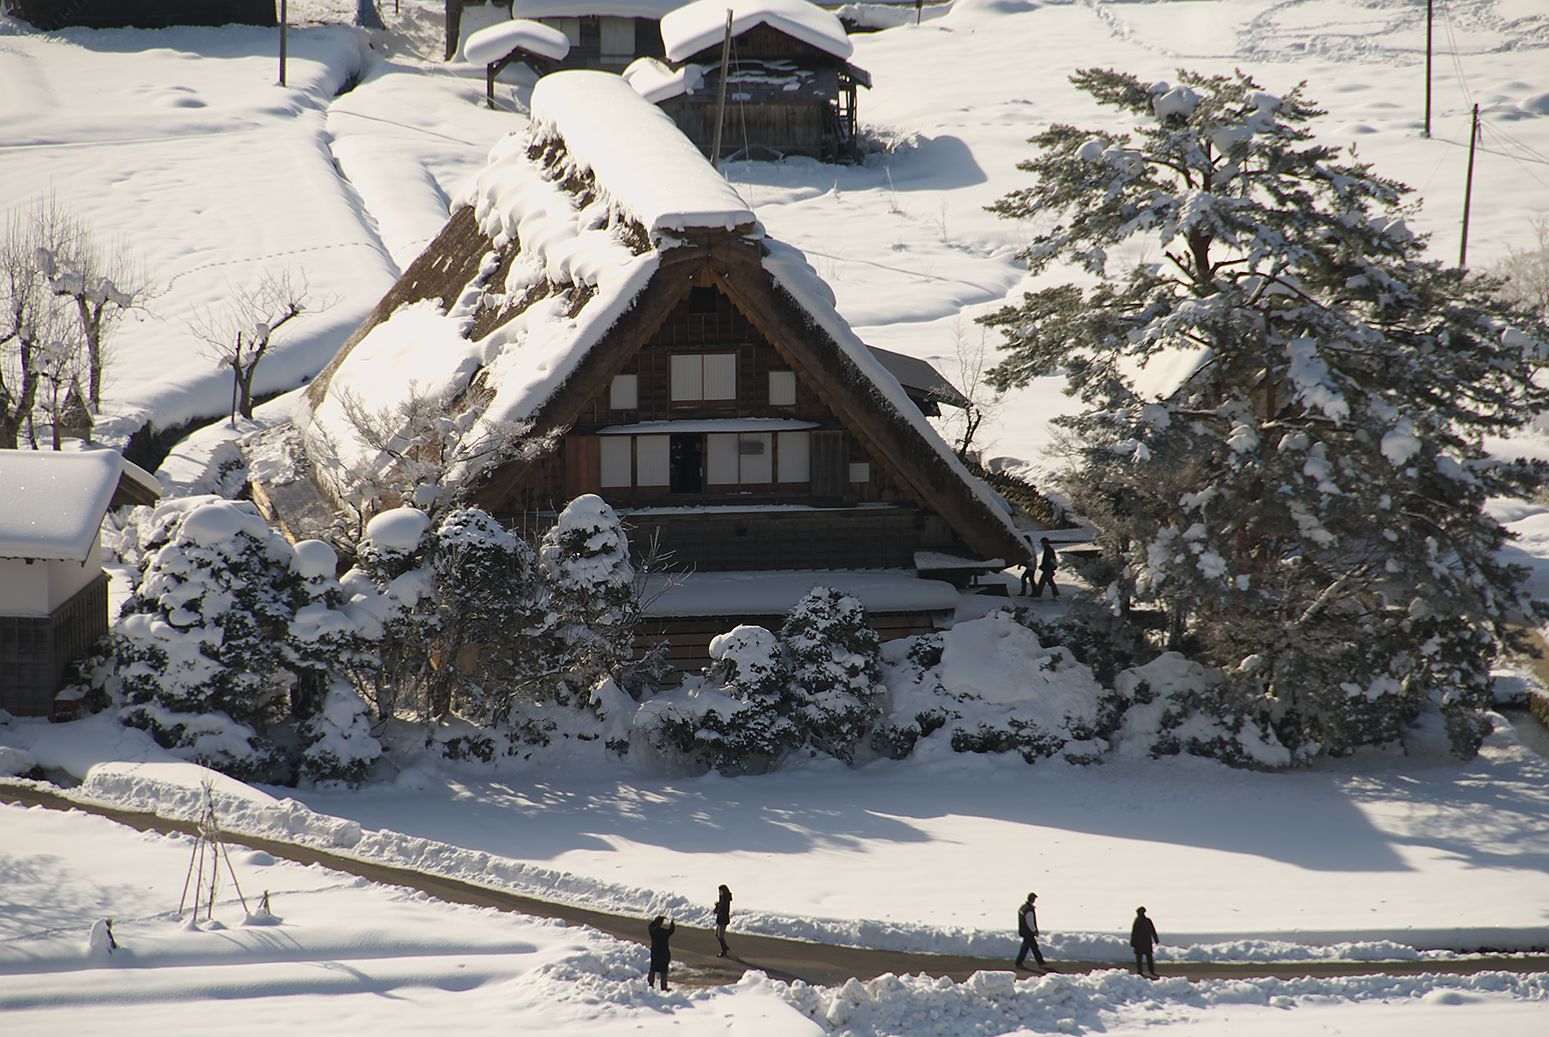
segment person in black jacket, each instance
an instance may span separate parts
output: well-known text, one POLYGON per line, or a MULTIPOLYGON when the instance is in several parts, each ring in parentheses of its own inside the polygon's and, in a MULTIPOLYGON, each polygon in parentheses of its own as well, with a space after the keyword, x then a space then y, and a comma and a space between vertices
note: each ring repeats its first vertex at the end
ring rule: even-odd
POLYGON ((714 908, 715 926, 715 934, 720 946, 719 957, 726 957, 730 951, 725 937, 726 930, 730 920, 732 895, 727 885, 723 884, 718 887, 718 899, 714 908))
POLYGON ((1020 950, 1015 963, 1017 968, 1025 968, 1026 955, 1031 951, 1040 969, 1048 970, 1036 939, 1039 933, 1035 906, 1036 894, 1030 892, 1018 911, 1018 930, 1022 941, 1020 950))
POLYGON ((1055 582, 1054 575, 1058 567, 1057 555, 1050 541, 1046 536, 1040 539, 1042 554, 1039 564, 1039 578, 1032 591, 1032 597, 1041 598, 1043 589, 1046 585, 1051 593, 1052 598, 1058 599, 1059 592, 1055 582))
POLYGON ((1130 943, 1135 956, 1137 974, 1146 975, 1147 970, 1142 968, 1143 957, 1152 978, 1157 978, 1154 957, 1154 948, 1160 941, 1155 927, 1151 919, 1147 916, 1145 906, 1137 907, 1136 916, 1131 927, 1130 943))
POLYGON ((675 922, 669 920, 663 915, 658 915, 648 926, 651 944, 648 984, 653 986, 658 973, 661 978, 661 988, 664 992, 669 990, 668 983, 668 974, 670 962, 670 954, 669 939, 675 931, 675 922))

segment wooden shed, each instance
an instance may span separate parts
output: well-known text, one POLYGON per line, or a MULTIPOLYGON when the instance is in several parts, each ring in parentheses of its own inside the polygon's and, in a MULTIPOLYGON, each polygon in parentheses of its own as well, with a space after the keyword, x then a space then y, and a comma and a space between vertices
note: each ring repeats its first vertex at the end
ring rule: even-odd
POLYGON ((854 162, 859 156, 858 90, 872 85, 869 74, 849 62, 854 49, 837 17, 805 0, 751 0, 730 10, 723 0, 696 0, 669 13, 661 24, 666 59, 658 64, 646 59, 626 73, 646 97, 660 105, 707 157, 781 158, 789 155, 854 162), (724 68, 722 61, 729 14, 731 39, 724 68), (710 155, 719 138, 720 156, 710 155))

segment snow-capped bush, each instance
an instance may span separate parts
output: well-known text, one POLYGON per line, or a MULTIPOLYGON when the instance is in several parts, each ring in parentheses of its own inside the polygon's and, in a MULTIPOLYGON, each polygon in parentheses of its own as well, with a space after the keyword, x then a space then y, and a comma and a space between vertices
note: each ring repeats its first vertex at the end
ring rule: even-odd
POLYGON ((382 744, 371 734, 368 709, 363 701, 346 682, 339 681, 331 688, 320 709, 301 725, 306 747, 303 751, 301 769, 303 776, 313 782, 340 781, 354 785, 364 780, 371 766, 382 754, 382 744))
POLYGON ((1070 652, 1062 646, 1044 647, 1035 632, 1017 621, 1012 612, 1002 610, 977 620, 960 623, 944 633, 927 635, 888 645, 888 681, 891 698, 889 724, 882 729, 895 756, 921 738, 935 738, 959 752, 1017 752, 1029 763, 1057 754, 1084 763, 1107 749, 1100 727, 1104 700, 1110 694, 1070 652))
POLYGON ((288 711, 288 692, 298 676, 289 647, 289 627, 297 609, 311 603, 304 585, 291 566, 293 551, 283 537, 271 530, 252 504, 198 496, 167 502, 152 512, 138 588, 125 605, 113 640, 116 671, 125 705, 120 718, 127 724, 144 728, 176 753, 242 777, 271 776, 279 756, 262 733, 288 711))
POLYGON ((849 763, 881 714, 882 692, 879 637, 867 621, 861 600, 831 588, 815 587, 787 613, 780 637, 790 677, 788 715, 801 731, 804 742, 813 749, 849 763))
POLYGON ((1213 758, 1237 767, 1283 767, 1292 762, 1291 754, 1279 741, 1264 714, 1254 715, 1238 706, 1219 672, 1193 662, 1178 653, 1167 652, 1145 665, 1122 671, 1115 680, 1116 690, 1128 704, 1121 724, 1113 739, 1118 755, 1157 757, 1184 754, 1213 758))
POLYGON ((636 719, 636 731, 659 758, 675 760, 681 769, 695 770, 714 769, 726 774, 761 773, 772 769, 802 741, 802 732, 786 713, 793 700, 789 694, 789 676, 778 639, 764 627, 742 625, 711 640, 709 649, 712 661, 699 680, 688 683, 679 693, 659 696, 643 705, 636 719))
POLYGON ((639 599, 628 539, 615 511, 597 495, 589 494, 572 499, 543 538, 539 552, 550 595, 550 606, 557 620, 556 634, 565 656, 557 698, 570 702, 583 702, 597 683, 616 672, 633 651, 633 626, 639 615, 639 599))

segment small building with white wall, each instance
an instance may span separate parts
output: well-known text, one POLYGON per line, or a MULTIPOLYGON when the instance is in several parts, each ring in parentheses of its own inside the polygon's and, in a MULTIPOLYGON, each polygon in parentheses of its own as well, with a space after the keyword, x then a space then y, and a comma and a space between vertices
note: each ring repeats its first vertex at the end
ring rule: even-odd
POLYGON ((107 511, 114 506, 154 503, 161 491, 156 478, 107 448, 74 452, 0 450, 0 485, 6 498, 0 508, 0 709, 19 716, 51 716, 70 663, 84 656, 108 629, 108 581, 100 562, 100 528, 107 511))

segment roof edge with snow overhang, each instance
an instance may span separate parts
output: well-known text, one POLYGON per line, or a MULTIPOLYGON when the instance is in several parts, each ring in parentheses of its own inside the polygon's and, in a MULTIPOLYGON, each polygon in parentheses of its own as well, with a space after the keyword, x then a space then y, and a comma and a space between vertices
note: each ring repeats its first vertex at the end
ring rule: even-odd
POLYGON ((738 36, 761 23, 841 60, 847 60, 855 49, 838 18, 807 0, 696 0, 673 10, 662 18, 662 33, 666 57, 672 61, 681 61, 719 44, 725 35, 728 10, 732 16, 731 35, 738 36))
POLYGON ((127 496, 135 503, 160 495, 160 486, 154 477, 109 448, 74 452, 0 450, 0 482, 10 498, 6 507, 0 510, 0 558, 89 562, 104 518, 124 483, 127 496))

